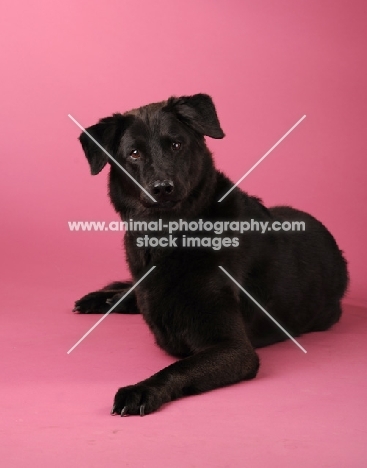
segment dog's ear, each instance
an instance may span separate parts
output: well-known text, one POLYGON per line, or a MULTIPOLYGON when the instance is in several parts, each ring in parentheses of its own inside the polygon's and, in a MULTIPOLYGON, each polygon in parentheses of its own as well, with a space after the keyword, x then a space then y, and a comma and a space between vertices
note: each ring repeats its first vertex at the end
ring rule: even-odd
POLYGON ((79 139, 90 166, 91 174, 96 175, 100 173, 107 163, 109 159, 107 155, 87 134, 91 135, 112 157, 118 146, 123 133, 126 127, 126 118, 120 114, 115 114, 112 116, 101 119, 98 123, 85 129, 88 134, 82 132, 79 139))
POLYGON ((174 113, 178 119, 192 128, 199 133, 216 139, 222 139, 225 135, 220 125, 214 104, 210 96, 205 94, 196 94, 191 96, 172 97, 168 99, 165 109, 174 113))

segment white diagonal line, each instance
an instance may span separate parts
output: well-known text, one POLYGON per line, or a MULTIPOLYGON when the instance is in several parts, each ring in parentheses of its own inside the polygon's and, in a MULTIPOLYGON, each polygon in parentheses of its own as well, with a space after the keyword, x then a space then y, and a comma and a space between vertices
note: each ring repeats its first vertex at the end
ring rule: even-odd
POLYGON ((278 140, 267 153, 263 156, 244 174, 231 188, 231 189, 226 192, 223 197, 219 199, 218 202, 220 202, 237 186, 263 161, 288 135, 306 118, 305 114, 296 124, 283 135, 283 137, 278 140))
POLYGON ((105 154, 132 180, 136 183, 135 184, 139 186, 145 193, 147 195, 155 202, 157 202, 154 198, 136 179, 123 167, 109 154, 97 140, 95 140, 93 136, 74 118, 69 114, 68 113, 68 117, 87 135, 105 154))
POLYGON ((238 287, 256 304, 273 322, 291 339, 304 353, 307 353, 307 351, 278 323, 261 305, 243 288, 222 266, 218 266, 238 287))
POLYGON ((72 346, 66 354, 70 354, 88 335, 107 317, 117 306, 119 304, 123 301, 126 296, 138 286, 153 270, 157 266, 154 266, 146 273, 130 288, 128 292, 111 307, 108 312, 107 312, 102 316, 100 320, 97 321, 95 325, 94 325, 83 335, 81 339, 79 339, 77 343, 72 346))

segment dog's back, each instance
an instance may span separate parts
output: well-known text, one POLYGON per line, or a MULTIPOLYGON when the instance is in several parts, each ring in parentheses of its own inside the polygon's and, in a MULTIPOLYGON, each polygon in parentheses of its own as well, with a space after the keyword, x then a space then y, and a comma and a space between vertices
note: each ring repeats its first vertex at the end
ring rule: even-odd
MULTIPOLYGON (((341 313, 340 301, 346 292, 348 281, 347 264, 333 237, 323 224, 309 214, 287 206, 278 206, 268 209, 274 221, 303 224, 306 230, 271 233, 264 234, 267 238, 265 243, 266 259, 263 269, 255 267, 249 276, 249 288, 254 290, 265 308, 294 336, 313 331, 321 331, 329 328, 339 320, 341 313)), ((249 319, 250 332, 253 344, 258 348, 287 338, 284 334, 248 300, 244 299, 245 304, 244 308, 249 319)))

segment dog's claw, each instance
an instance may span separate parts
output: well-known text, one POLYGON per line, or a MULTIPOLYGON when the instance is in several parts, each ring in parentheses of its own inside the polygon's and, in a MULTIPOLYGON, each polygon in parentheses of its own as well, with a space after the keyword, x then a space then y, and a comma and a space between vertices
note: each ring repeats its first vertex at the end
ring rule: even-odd
POLYGON ((141 405, 140 406, 140 416, 144 416, 145 414, 145 404, 141 405))
POLYGON ((79 311, 80 309, 80 307, 79 306, 75 306, 72 311, 75 312, 79 311))
POLYGON ((114 405, 111 410, 110 414, 113 415, 116 413, 116 406, 114 405))
POLYGON ((121 416, 121 417, 125 415, 127 412, 127 406, 124 406, 120 414, 121 416))

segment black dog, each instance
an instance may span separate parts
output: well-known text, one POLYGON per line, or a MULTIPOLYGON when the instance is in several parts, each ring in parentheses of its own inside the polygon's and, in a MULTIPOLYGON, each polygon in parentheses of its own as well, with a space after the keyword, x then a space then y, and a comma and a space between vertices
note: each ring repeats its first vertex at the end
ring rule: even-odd
MULTIPOLYGON (((155 221, 160 218, 166 223, 171 220, 250 221, 305 221, 305 232, 253 232, 237 235, 238 247, 231 238, 218 249, 210 247, 216 234, 212 232, 194 232, 199 243, 194 247, 182 247, 184 236, 193 236, 191 231, 176 232, 177 247, 137 247, 137 240, 147 233, 128 231, 125 236, 125 247, 133 282, 113 283, 76 301, 74 310, 83 313, 105 313, 153 266, 157 266, 114 310, 121 313, 141 313, 155 336, 158 345, 169 353, 182 359, 136 385, 120 388, 115 396, 112 414, 147 414, 153 412, 169 401, 255 377, 259 367, 259 359, 254 349, 284 340, 288 337, 217 267, 222 266, 293 336, 327 329, 337 322, 341 314, 340 301, 346 290, 348 279, 346 263, 333 237, 322 224, 310 215, 289 207, 264 208, 260 200, 236 188, 221 203, 217 202, 234 184, 214 167, 212 156, 205 143, 205 136, 219 139, 224 137, 213 102, 208 95, 198 94, 193 96, 175 97, 103 119, 87 130, 131 176, 155 198, 156 203, 130 178, 84 133, 79 137, 93 175, 97 174, 110 162, 109 195, 114 208, 124 220, 155 221), (208 248, 199 244, 205 237, 208 248)), ((168 235, 164 230, 155 234, 157 238, 168 235)))

